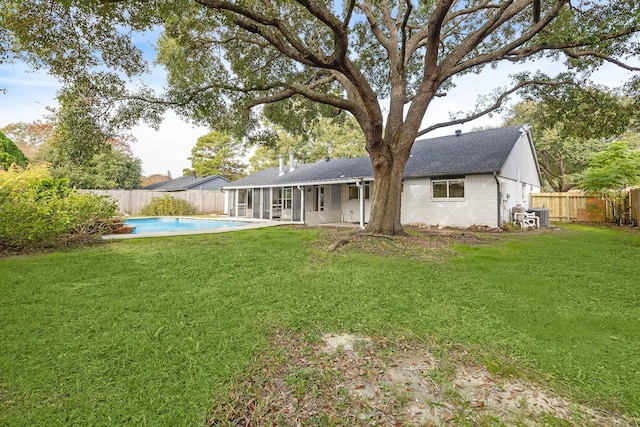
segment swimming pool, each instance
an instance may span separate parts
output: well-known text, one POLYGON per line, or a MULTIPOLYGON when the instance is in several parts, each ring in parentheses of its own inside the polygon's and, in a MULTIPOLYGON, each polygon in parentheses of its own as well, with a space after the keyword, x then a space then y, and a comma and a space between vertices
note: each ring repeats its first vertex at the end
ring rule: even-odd
POLYGON ((202 218, 160 217, 153 217, 151 218, 141 218, 127 219, 124 221, 125 225, 135 227, 132 234, 139 234, 169 232, 177 232, 207 230, 221 228, 243 226, 251 223, 243 222, 210 219, 202 218))

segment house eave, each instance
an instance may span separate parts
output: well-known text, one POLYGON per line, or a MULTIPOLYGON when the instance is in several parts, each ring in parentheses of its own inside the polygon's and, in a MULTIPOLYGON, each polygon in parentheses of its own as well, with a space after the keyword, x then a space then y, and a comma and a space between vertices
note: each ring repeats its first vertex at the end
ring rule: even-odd
MULTIPOLYGON (((364 181, 369 182, 374 182, 374 177, 353 177, 351 178, 322 180, 314 181, 295 181, 283 183, 268 184, 246 185, 239 186, 231 185, 222 186, 222 190, 248 189, 255 188, 268 188, 291 187, 317 185, 348 184, 364 181)), ((455 171, 443 173, 420 174, 406 175, 402 178, 407 179, 432 178, 439 178, 455 176, 478 175, 492 174, 496 173, 500 174, 502 170, 483 170, 481 171, 455 171)))
POLYGON ((420 174, 405 175, 404 179, 432 178, 440 179, 441 178, 452 177, 457 176, 480 175, 485 175, 487 174, 491 175, 495 173, 501 173, 501 170, 485 170, 481 171, 455 171, 438 173, 420 174))
POLYGON ((302 181, 271 184, 248 185, 238 186, 231 186, 229 185, 221 187, 225 190, 243 189, 260 188, 269 188, 290 187, 322 185, 343 184, 349 184, 364 181, 373 182, 373 177, 355 177, 353 178, 349 178, 330 180, 308 181, 302 181))

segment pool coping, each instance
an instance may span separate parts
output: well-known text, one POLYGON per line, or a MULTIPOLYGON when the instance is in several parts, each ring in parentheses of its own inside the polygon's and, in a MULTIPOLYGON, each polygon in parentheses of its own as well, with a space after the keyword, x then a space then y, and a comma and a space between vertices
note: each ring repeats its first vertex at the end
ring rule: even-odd
MULTIPOLYGON (((294 222, 272 221, 265 220, 259 221, 254 220, 246 225, 230 227, 225 227, 201 230, 181 231, 171 231, 136 234, 113 234, 103 235, 102 239, 106 240, 129 239, 155 237, 168 237, 190 235, 213 234, 253 229, 270 227, 295 224, 294 222)), ((228 221, 233 222, 239 222, 238 218, 221 218, 217 217, 207 218, 199 217, 199 219, 206 220, 228 221)), ((177 218, 188 218, 193 219, 192 217, 170 216, 177 218)), ((143 219, 148 217, 139 217, 143 219)), ((248 221, 239 221, 243 223, 248 221)))

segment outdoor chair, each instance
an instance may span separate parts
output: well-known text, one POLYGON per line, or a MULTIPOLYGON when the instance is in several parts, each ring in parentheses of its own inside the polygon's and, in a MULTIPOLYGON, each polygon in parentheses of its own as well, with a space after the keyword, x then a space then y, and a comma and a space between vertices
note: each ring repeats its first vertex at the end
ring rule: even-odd
POLYGON ((525 230, 532 227, 539 228, 539 219, 534 213, 526 212, 515 212, 513 214, 514 218, 514 222, 520 224, 521 228, 525 230))

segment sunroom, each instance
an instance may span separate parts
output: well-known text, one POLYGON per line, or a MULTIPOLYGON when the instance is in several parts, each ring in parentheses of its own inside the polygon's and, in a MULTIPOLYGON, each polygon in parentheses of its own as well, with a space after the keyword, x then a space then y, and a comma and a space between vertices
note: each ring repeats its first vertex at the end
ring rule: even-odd
POLYGON ((310 225, 345 222, 359 224, 363 227, 367 220, 370 208, 369 200, 372 183, 363 179, 354 180, 311 183, 297 183, 281 186, 261 186, 238 188, 226 187, 228 212, 231 217, 302 223, 310 225))

